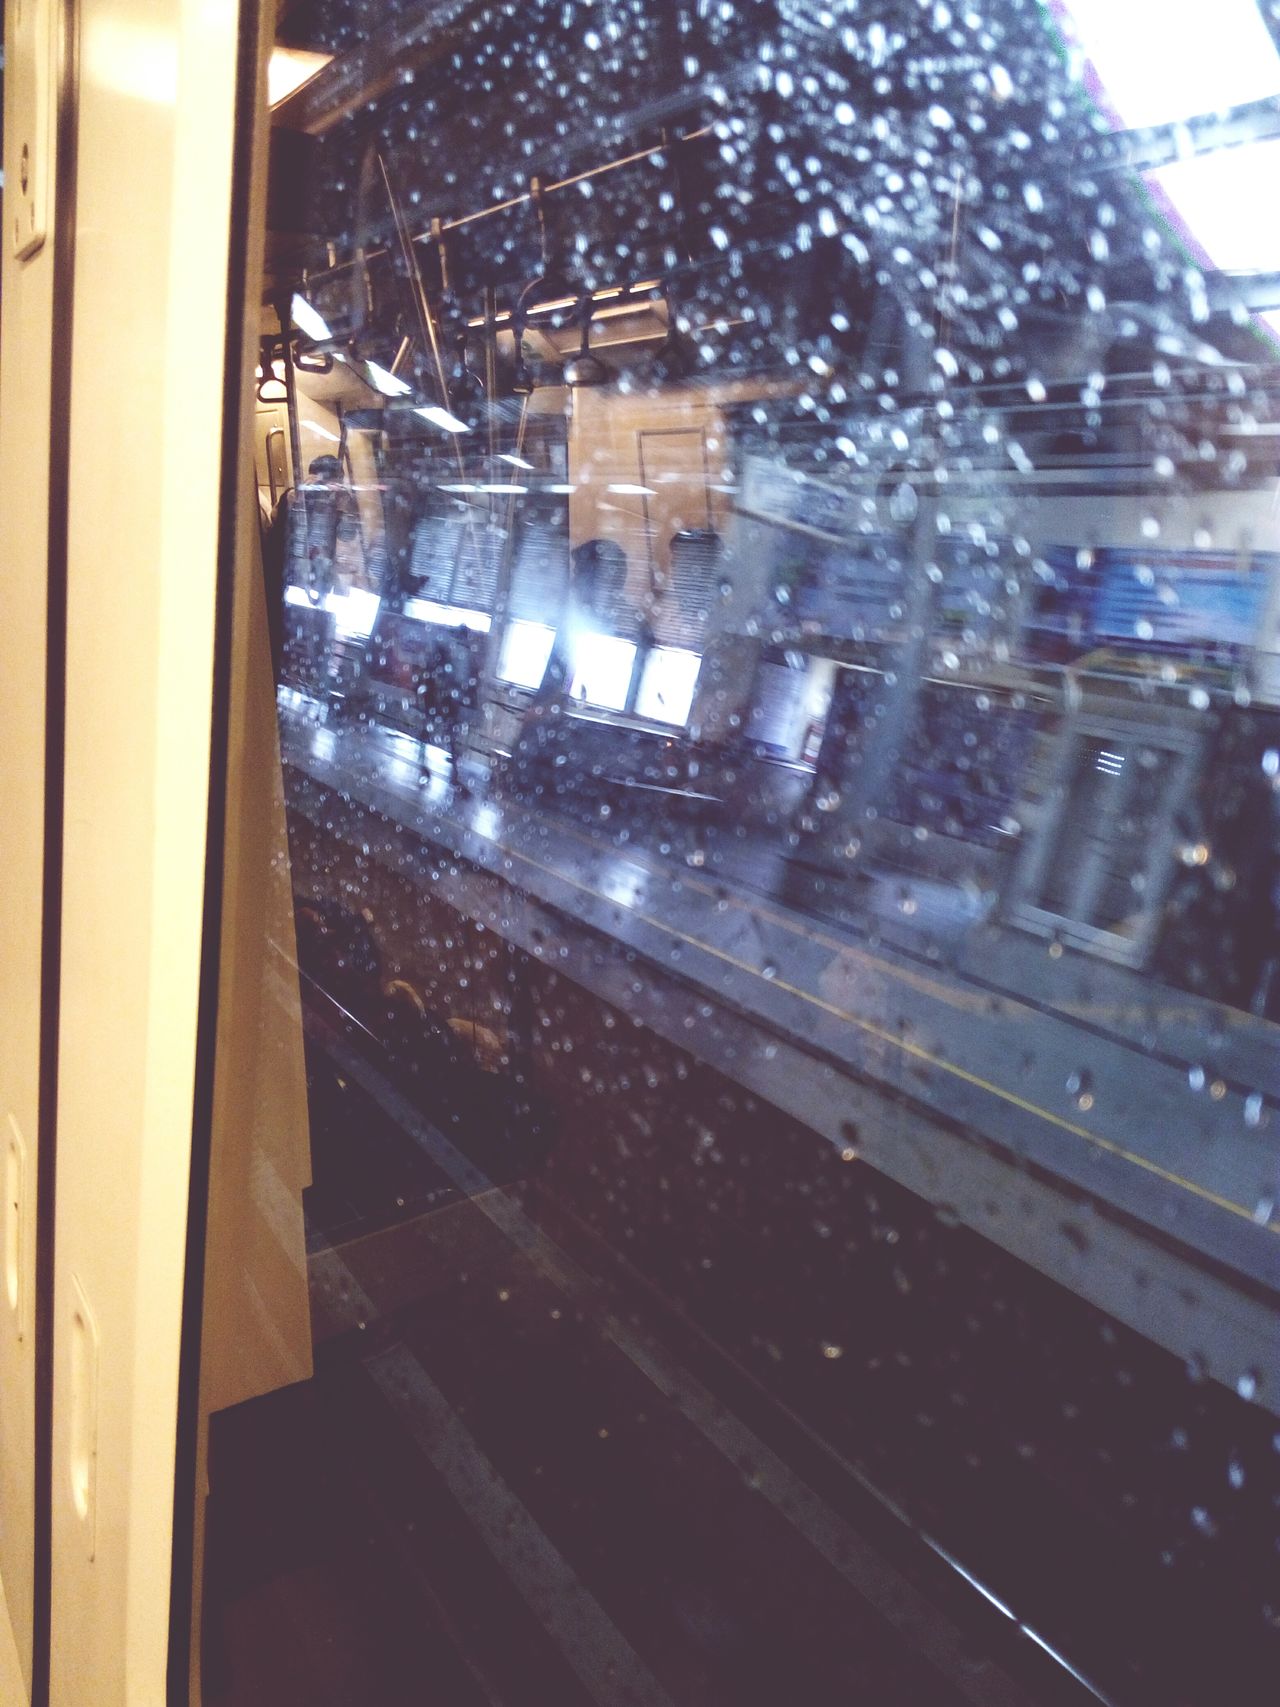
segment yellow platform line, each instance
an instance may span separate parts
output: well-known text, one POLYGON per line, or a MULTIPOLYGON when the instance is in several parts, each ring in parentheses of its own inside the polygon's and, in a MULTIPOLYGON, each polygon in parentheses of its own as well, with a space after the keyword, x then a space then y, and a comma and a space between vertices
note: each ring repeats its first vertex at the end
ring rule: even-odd
MULTIPOLYGON (((1055 1127, 1271 1234, 1280 1236, 1280 1223, 1258 1223, 1249 1209, 1202 1186, 1133 1151, 909 1041, 814 994, 778 978, 764 980, 761 969, 634 907, 626 906, 629 915, 670 936, 799 999, 886 1044, 1055 1127)), ((962 998, 934 980, 908 973, 868 952, 812 929, 805 922, 726 894, 729 904, 771 920, 808 940, 879 969, 890 976, 931 993, 954 1006, 980 1009, 984 1004, 979 998, 962 998)), ((612 896, 555 867, 548 866, 510 844, 476 830, 455 817, 454 824, 540 872, 611 906, 620 904, 612 896)), ((617 852, 566 824, 554 824, 555 833, 568 836, 594 853, 617 856, 617 852)), ((669 875, 642 849, 625 855, 652 875, 669 875)), ((717 901, 716 890, 704 881, 680 871, 680 881, 717 901)), ((545 813, 525 813, 526 819, 548 823, 545 813)))
MULTIPOLYGON (((667 922, 633 907, 627 913, 648 925, 737 969, 767 982, 772 989, 781 990, 850 1025, 866 1035, 930 1065, 1132 1165, 1219 1208, 1275 1234, 1280 1234, 1280 1226, 1257 1222, 1249 1209, 1165 1168, 1143 1156, 1021 1096, 882 1027, 780 978, 765 980, 760 969, 726 951, 684 932, 667 922)), ((564 882, 605 903, 612 904, 615 899, 579 879, 544 864, 512 846, 498 842, 503 851, 545 875, 564 882)))
MULTIPOLYGON (((970 1012, 984 1011, 987 998, 959 992, 924 974, 900 967, 847 940, 834 938, 793 915, 777 910, 757 899, 748 900, 730 893, 720 896, 712 884, 680 867, 674 874, 644 849, 628 850, 624 857, 655 877, 672 878, 717 902, 722 899, 731 907, 753 917, 766 920, 818 946, 824 947, 877 969, 912 988, 926 992, 953 1007, 970 1012)), ((553 826, 556 831, 596 854, 616 858, 620 857, 618 851, 572 825, 558 823, 553 826)), ((550 822, 545 813, 535 812, 529 815, 544 824, 550 822)))

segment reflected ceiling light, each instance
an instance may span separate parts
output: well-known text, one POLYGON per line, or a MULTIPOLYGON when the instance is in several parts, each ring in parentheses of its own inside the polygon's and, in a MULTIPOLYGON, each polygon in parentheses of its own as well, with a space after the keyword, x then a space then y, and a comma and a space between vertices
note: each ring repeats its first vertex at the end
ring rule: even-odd
POLYGON ((604 893, 619 905, 630 908, 638 904, 644 897, 644 877, 632 869, 617 875, 608 875, 603 879, 602 886, 604 893))
POLYGON ((553 483, 548 485, 545 489, 548 493, 559 495, 572 495, 577 489, 575 485, 571 483, 553 483))
MULTIPOLYGON (((609 286, 593 292, 593 300, 598 303, 621 296, 625 290, 631 297, 638 297, 642 293, 655 290, 662 281, 657 278, 648 278, 627 286, 609 286)), ((527 318, 551 312, 560 312, 574 305, 575 298, 561 297, 533 304, 524 311, 527 318)), ((468 328, 480 328, 490 324, 483 314, 468 318, 467 324, 468 328)), ((511 320, 511 311, 503 308, 493 318, 493 325, 503 325, 511 320)), ((624 310, 628 312, 640 305, 633 302, 624 310)))
POLYGON ((534 471, 534 465, 522 457, 511 453, 499 453, 500 459, 519 469, 530 471, 534 471))
POLYGON ((518 495, 526 493, 528 489, 525 485, 498 483, 487 483, 479 486, 475 489, 486 494, 513 494, 518 495))
POLYGON ((1270 205, 1280 173, 1280 138, 1176 160, 1147 174, 1177 213, 1194 242, 1217 269, 1230 272, 1280 271, 1280 228, 1260 211, 1270 205))
POLYGON ((640 484, 621 482, 614 482, 607 485, 607 492, 616 495, 640 496, 649 497, 656 496, 656 492, 652 489, 640 484))
MULTIPOLYGON (((414 413, 431 423, 450 433, 465 433, 471 430, 469 426, 445 409, 435 405, 416 407, 414 413)), ((409 389, 406 385, 405 390, 409 389)))
POLYGON ((368 360, 365 364, 372 383, 379 392, 388 397, 396 397, 411 394, 411 386, 375 362, 368 360))
POLYGON ((331 339, 332 334, 325 320, 306 299, 296 292, 291 299, 291 315, 294 325, 315 342, 324 342, 331 339))
POLYGON ((482 802, 474 808, 471 821, 472 826, 478 834, 492 839, 496 838, 501 828, 502 820, 500 811, 490 802, 482 802))
POLYGON ((1054 7, 1096 74, 1104 100, 1129 128, 1161 125, 1223 110, 1280 93, 1280 57, 1255 0, 1216 0, 1211 8, 1196 0, 1063 0, 1054 7))
POLYGON ((333 56, 326 53, 283 47, 274 47, 268 62, 268 104, 273 110, 332 61, 333 56))
POLYGON ((309 419, 304 418, 301 422, 302 427, 309 431, 313 435, 336 444, 342 443, 340 435, 309 419))
POLYGON ((469 494, 481 490, 475 484, 467 482, 440 483, 439 489, 446 492, 457 494, 469 494))

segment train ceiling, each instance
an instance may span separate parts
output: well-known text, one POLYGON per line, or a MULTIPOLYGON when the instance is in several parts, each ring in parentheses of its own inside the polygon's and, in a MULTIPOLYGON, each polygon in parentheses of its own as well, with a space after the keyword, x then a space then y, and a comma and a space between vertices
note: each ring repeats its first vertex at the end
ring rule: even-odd
MULTIPOLYGON (((647 336, 661 342, 669 312, 701 338, 701 358, 719 371, 788 367, 819 397, 886 368, 909 389, 1025 387, 1028 398, 1144 376, 1159 390, 1191 372, 1194 393, 1238 397, 1236 371, 1273 365, 1280 318, 1280 241, 1258 211, 1280 156, 1280 62, 1273 19, 1252 0, 1221 0, 1202 41, 1169 14, 1159 30, 1134 24, 1152 11, 1120 0, 889 0, 875 5, 749 0, 726 4, 528 0, 502 5, 313 0, 285 8, 281 40, 334 59, 275 114, 281 149, 307 155, 273 246, 278 287, 302 283, 336 333, 393 338, 404 303, 390 190, 409 224, 426 289, 472 321, 490 305, 508 313, 532 281, 547 274, 566 298, 660 280, 668 287, 647 336)), ((563 356, 562 318, 548 332, 563 356)))

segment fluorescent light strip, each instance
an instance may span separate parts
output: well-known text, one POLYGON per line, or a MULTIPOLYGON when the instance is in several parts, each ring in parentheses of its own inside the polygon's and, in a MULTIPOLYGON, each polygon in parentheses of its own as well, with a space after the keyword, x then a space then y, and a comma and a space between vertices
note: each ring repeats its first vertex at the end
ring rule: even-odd
POLYGON ((466 433, 471 430, 467 424, 443 408, 435 405, 429 405, 415 408, 414 413, 445 431, 456 434, 466 433))
MULTIPOLYGON (((576 298, 557 298, 535 304, 526 311, 526 318, 575 306, 576 298)), ((656 289, 663 282, 658 277, 639 282, 630 288, 632 298, 638 297, 640 293, 656 289)), ((597 302, 622 295, 623 287, 604 287, 593 294, 593 301, 597 302)), ((511 319, 511 311, 505 309, 497 312, 493 321, 494 325, 504 324, 511 319)), ((468 327, 482 327, 486 325, 486 316, 472 316, 467 322, 468 327)), ((634 301, 623 305, 624 312, 643 305, 634 301)))
POLYGON ((405 382, 375 362, 368 360, 365 364, 372 383, 379 392, 388 397, 398 397, 410 394, 412 388, 405 382))
POLYGON ((300 294, 295 293, 292 298, 291 307, 291 314, 294 325, 316 342, 324 342, 330 340, 332 336, 329 326, 315 308, 300 294))

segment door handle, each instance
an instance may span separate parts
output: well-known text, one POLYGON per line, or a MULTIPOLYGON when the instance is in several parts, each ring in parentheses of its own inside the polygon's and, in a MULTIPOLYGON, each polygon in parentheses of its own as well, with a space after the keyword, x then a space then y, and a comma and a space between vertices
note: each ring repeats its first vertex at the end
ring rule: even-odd
POLYGON ((273 456, 274 442, 276 438, 284 439, 284 431, 283 427, 275 426, 268 431, 266 437, 266 455, 273 513, 278 497, 278 481, 275 461, 273 456))

